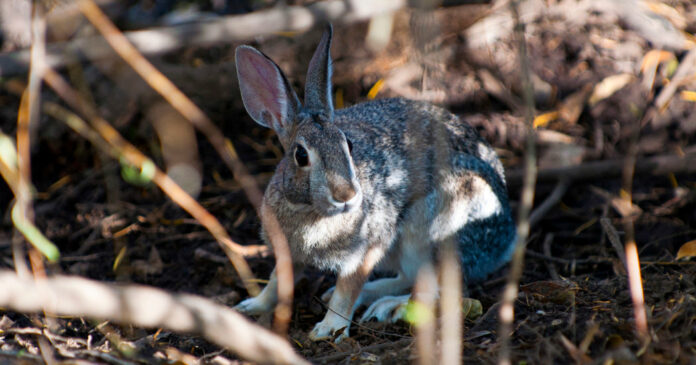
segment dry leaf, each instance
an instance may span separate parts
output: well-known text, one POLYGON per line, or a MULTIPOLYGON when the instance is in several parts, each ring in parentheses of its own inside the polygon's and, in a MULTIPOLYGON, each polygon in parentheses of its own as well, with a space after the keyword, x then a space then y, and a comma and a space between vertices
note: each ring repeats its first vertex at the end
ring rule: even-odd
POLYGON ((675 57, 673 53, 668 51, 662 50, 651 50, 646 53, 641 63, 641 73, 645 73, 648 69, 654 69, 658 65, 664 62, 674 59, 675 57))
POLYGON ((165 352, 170 363, 186 365, 187 364, 200 364, 201 362, 194 356, 190 354, 185 353, 174 347, 170 347, 165 348, 165 352))
POLYGON ((541 114, 535 117, 533 123, 533 127, 535 128, 539 127, 543 127, 552 121, 557 119, 558 117, 558 112, 554 111, 550 112, 549 112, 541 114))
POLYGON ((3 331, 8 329, 12 327, 12 324, 13 326, 15 322, 13 321, 8 317, 4 315, 0 319, 0 331, 3 331))
POLYGON ((658 2, 647 1, 645 4, 650 11, 661 16, 665 18, 670 22, 677 28, 681 30, 687 27, 688 23, 684 15, 678 10, 666 4, 658 2))
POLYGON ((520 291, 528 294, 532 296, 537 300, 544 302, 550 302, 558 304, 570 304, 574 301, 576 292, 579 290, 579 286, 575 282, 565 280, 563 281, 540 281, 534 282, 520 286, 520 291))
POLYGON ((135 273, 142 276, 154 275, 161 274, 164 268, 164 264, 158 251, 154 245, 151 248, 150 254, 147 261, 143 260, 134 260, 131 265, 135 273))
POLYGON ((561 106, 558 112, 560 118, 570 124, 575 124, 579 118, 592 91, 592 86, 588 84, 580 90, 568 96, 562 101, 561 106))
POLYGON ((368 92, 367 97, 368 100, 372 100, 375 99, 380 90, 383 88, 384 84, 384 79, 379 79, 370 89, 368 92))
POLYGON ((696 240, 692 240, 682 245, 678 251, 676 258, 678 260, 684 258, 689 258, 696 257, 696 240))
POLYGON ((685 91, 681 91, 680 95, 682 99, 683 100, 687 101, 696 102, 696 91, 692 91, 684 90, 685 91))
POLYGON ((589 105, 592 106, 600 101, 609 97, 632 81, 634 78, 633 74, 624 73, 606 77, 594 87, 592 94, 589 99, 589 105))
POLYGON ((625 342, 623 338, 618 334, 613 334, 609 336, 608 337, 606 341, 606 350, 615 350, 621 348, 625 346, 625 342))
POLYGON ((464 318, 471 320, 474 320, 480 317, 483 313, 483 308, 481 303, 479 300, 471 298, 462 298, 462 313, 464 314, 464 318))
POLYGON ((575 142, 573 137, 564 133, 552 130, 545 129, 541 129, 536 132, 537 140, 540 145, 563 144, 574 144, 575 142))
POLYGON ((611 206, 623 217, 633 216, 637 216, 642 213, 642 209, 636 205, 631 203, 630 201, 626 199, 625 193, 622 189, 619 197, 615 196, 607 191, 593 186, 591 186, 590 189, 597 194, 608 200, 611 206))
POLYGON ((642 210, 636 205, 622 198, 615 197, 610 200, 611 206, 623 217, 636 216, 641 214, 642 210))

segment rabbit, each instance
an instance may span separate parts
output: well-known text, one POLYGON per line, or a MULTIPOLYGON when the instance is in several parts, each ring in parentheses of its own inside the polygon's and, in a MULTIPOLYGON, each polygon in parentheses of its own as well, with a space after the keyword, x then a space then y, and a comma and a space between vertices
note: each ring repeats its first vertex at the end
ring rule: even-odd
MULTIPOLYGON (((312 340, 333 339, 336 343, 348 337, 354 311, 362 305, 369 305, 361 320, 395 321, 394 313, 402 313, 410 297, 409 293, 420 267, 435 258, 444 240, 455 241, 466 283, 478 282, 508 262, 514 248, 516 232, 509 205, 503 167, 492 147, 471 127, 446 110, 424 102, 395 98, 374 100, 335 111, 332 100, 332 64, 330 52, 333 29, 328 25, 309 64, 303 105, 282 71, 270 58, 248 45, 238 46, 235 55, 242 99, 249 116, 259 124, 275 131, 285 152, 265 191, 261 209, 262 237, 268 242, 265 219, 274 215, 288 241, 296 274, 306 265, 333 272, 337 275, 337 284, 324 295, 329 309, 323 320, 315 325, 309 336, 312 340), (371 273, 376 270, 397 275, 366 282, 371 273)), ((274 269, 267 285, 258 296, 246 299, 234 307, 239 311, 251 315, 272 311, 277 301, 277 277, 274 269)))

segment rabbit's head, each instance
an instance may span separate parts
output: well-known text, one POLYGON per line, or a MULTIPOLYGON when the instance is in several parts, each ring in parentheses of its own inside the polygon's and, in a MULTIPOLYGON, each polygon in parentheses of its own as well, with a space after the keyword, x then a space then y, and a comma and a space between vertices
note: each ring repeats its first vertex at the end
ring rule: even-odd
POLYGON ((323 35, 319 45, 310 62, 305 87, 305 101, 303 106, 280 68, 264 54, 249 46, 239 46, 236 51, 236 62, 240 88, 244 105, 248 113, 257 123, 275 130, 285 150, 285 156, 281 161, 272 182, 281 193, 289 209, 315 212, 322 215, 332 215, 353 211, 361 205, 362 194, 352 156, 352 143, 333 122, 334 110, 331 95, 331 67, 330 50, 332 31, 330 25, 323 35))

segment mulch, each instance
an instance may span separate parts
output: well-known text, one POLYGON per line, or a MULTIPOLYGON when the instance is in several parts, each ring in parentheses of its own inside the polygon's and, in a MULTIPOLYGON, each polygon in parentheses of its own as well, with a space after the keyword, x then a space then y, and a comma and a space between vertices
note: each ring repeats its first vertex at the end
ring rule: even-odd
MULTIPOLYGON (((564 196, 531 227, 511 341, 513 363, 623 363, 696 364, 696 258, 676 258, 680 248, 696 238, 696 172, 685 167, 657 174, 639 173, 632 181, 633 208, 622 205, 621 192, 624 187, 620 169, 571 181, 564 196), (641 273, 650 330, 648 343, 638 339, 625 267, 606 230, 612 226, 623 243, 626 221, 632 221, 641 261, 641 273)), ((625 158, 635 148, 638 162, 654 156, 690 156, 696 166, 696 93, 696 66, 662 109, 656 101, 685 63, 689 51, 658 44, 645 35, 638 22, 600 8, 565 8, 562 1, 543 10, 527 8, 527 50, 535 88, 538 159, 540 170, 625 158)), ((37 193, 34 205, 37 225, 61 250, 62 260, 48 272, 79 275, 103 281, 146 284, 171 291, 197 294, 231 306, 248 295, 214 238, 153 185, 133 185, 120 178, 121 168, 58 122, 43 115, 32 149, 32 177, 37 193)), ((337 26, 334 52, 335 88, 347 105, 363 101, 378 79, 386 85, 377 97, 404 95, 423 98, 446 106, 472 125, 496 147, 510 176, 519 176, 524 154, 524 122, 517 52, 512 34, 503 32, 492 47, 480 48, 472 22, 495 14, 490 5, 459 5, 430 13, 402 12, 395 17, 393 42, 377 54, 363 47, 367 24, 337 26), (439 31, 433 39, 412 30, 412 24, 438 25, 439 31)), ((39 346, 51 348, 57 360, 90 363, 225 363, 236 357, 199 337, 78 318, 52 318, 0 310, 0 363, 42 363, 39 346)), ((188 49, 158 58, 154 62, 203 108, 233 142, 246 166, 262 185, 268 181, 280 156, 280 145, 272 133, 254 124, 245 114, 236 90, 232 45, 188 49)), ((310 341, 306 335, 327 310, 318 298, 336 279, 330 274, 309 270, 295 288, 294 311, 287 338, 300 354, 314 363, 370 364, 407 363, 417 359, 411 325, 370 323, 351 327, 351 338, 339 344, 310 341)), ((258 219, 240 187, 203 136, 197 136, 203 175, 200 203, 221 221, 238 243, 260 245, 258 219)), ((109 74, 114 66, 83 64, 82 74, 100 111, 125 137, 160 164, 164 160, 155 131, 145 119, 147 105, 109 74)), ((497 362, 498 305, 508 268, 470 289, 467 296, 481 300, 484 315, 464 321, 462 361, 469 363, 497 362)), ((298 90, 319 33, 271 38, 255 44, 278 61, 298 90)), ((696 30, 696 6, 687 0, 653 3, 661 17, 692 39, 696 30)), ((14 135, 19 97, 2 87, 0 99, 3 132, 14 135)), ((0 231, 0 267, 12 268, 12 225, 6 217, 0 231)), ((274 265, 273 257, 251 257, 248 262, 257 278, 267 278, 274 265)), ((547 178, 536 185, 535 206, 541 204, 558 182, 547 178)), ((512 178, 509 189, 514 210, 518 208, 521 185, 519 178, 512 178)), ((9 213, 12 196, 7 186, 1 185, 0 204, 9 213)), ((58 100, 50 91, 43 91, 44 100, 58 100)), ((260 317, 258 322, 269 327, 271 318, 260 317)))

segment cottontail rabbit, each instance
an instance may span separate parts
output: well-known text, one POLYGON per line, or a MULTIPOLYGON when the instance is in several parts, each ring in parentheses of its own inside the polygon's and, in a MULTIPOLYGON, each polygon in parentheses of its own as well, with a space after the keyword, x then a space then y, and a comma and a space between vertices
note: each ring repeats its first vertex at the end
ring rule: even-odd
MULTIPOLYGON (((264 54, 248 46, 239 46, 236 51, 237 70, 242 98, 247 112, 257 123, 275 130, 285 152, 265 192, 261 215, 274 214, 287 238, 296 270, 305 264, 337 273, 337 285, 324 296, 331 296, 326 316, 309 334, 313 340, 336 337, 337 342, 348 336, 354 310, 363 304, 370 305, 362 319, 393 320, 392 311, 408 302, 408 293, 422 264, 436 257, 438 248, 444 240, 451 239, 457 243, 465 280, 470 283, 484 278, 509 260, 515 242, 515 229, 508 202, 503 168, 493 149, 472 128, 447 111, 426 103, 395 98, 368 102, 334 111, 331 94, 331 66, 330 51, 332 28, 328 26, 310 62, 306 81, 304 106, 299 100, 280 68, 264 54), (373 270, 392 272, 396 277, 379 279, 365 283, 373 270)), ((274 270, 268 284, 258 296, 244 300, 234 308, 248 314, 257 314, 272 310, 277 301, 277 282, 274 270)))

